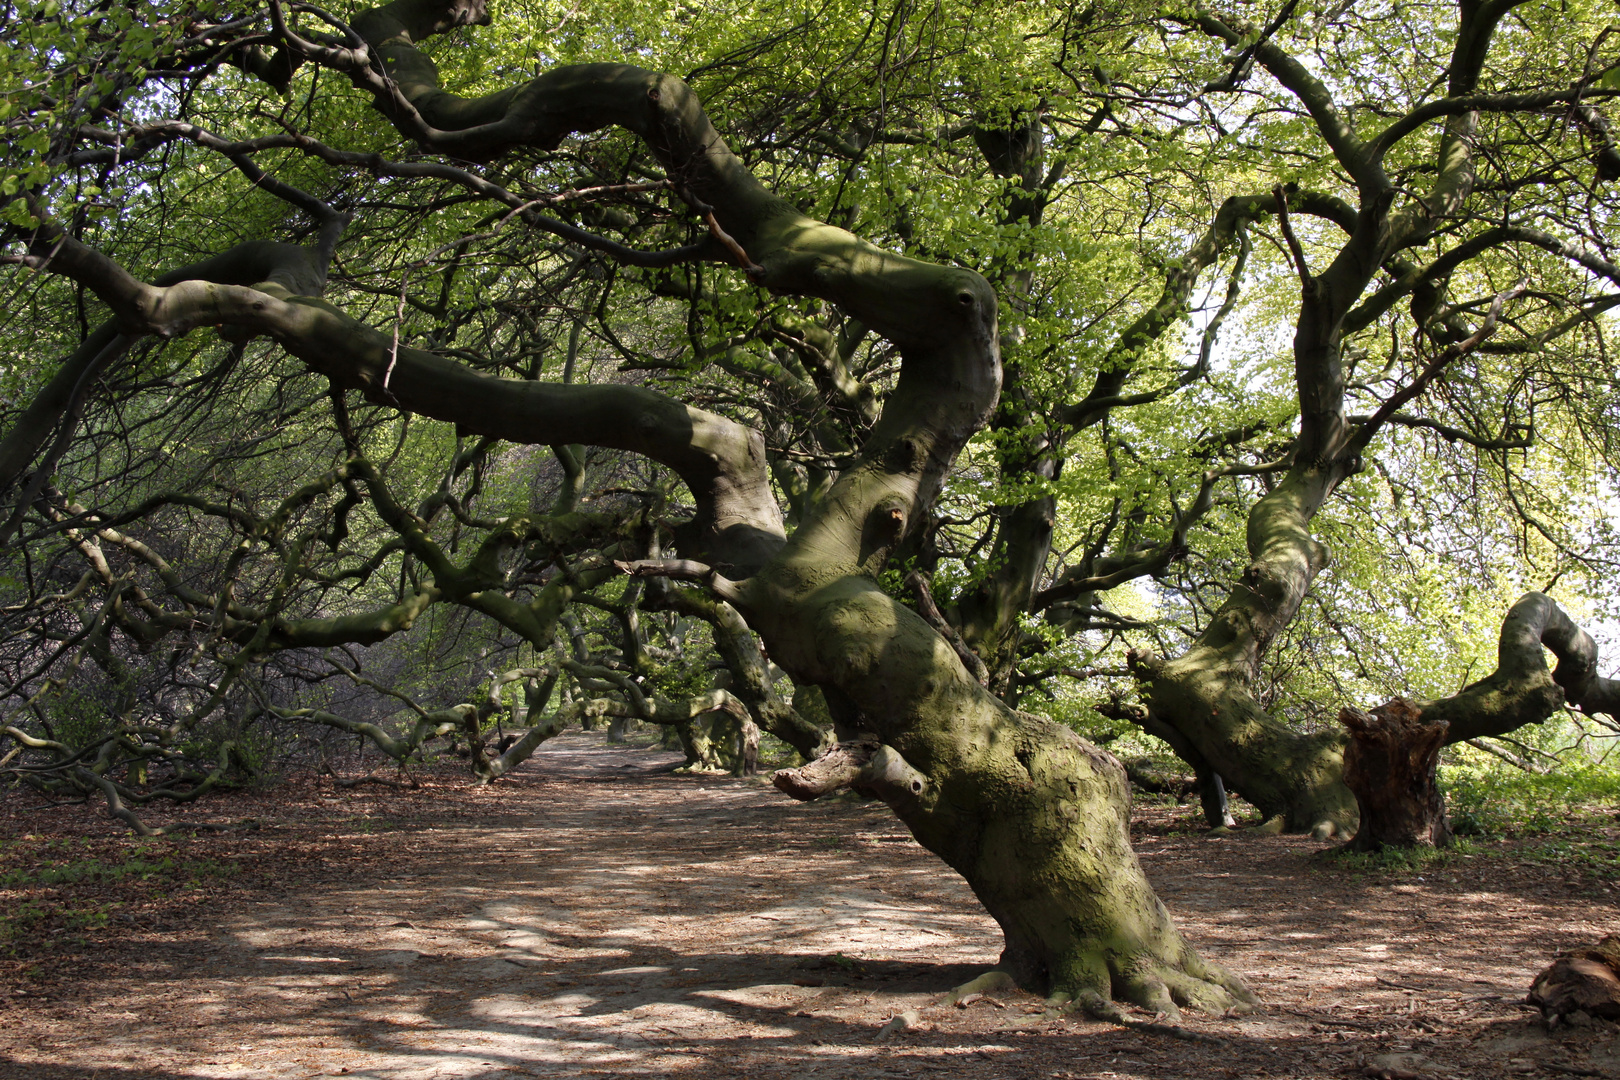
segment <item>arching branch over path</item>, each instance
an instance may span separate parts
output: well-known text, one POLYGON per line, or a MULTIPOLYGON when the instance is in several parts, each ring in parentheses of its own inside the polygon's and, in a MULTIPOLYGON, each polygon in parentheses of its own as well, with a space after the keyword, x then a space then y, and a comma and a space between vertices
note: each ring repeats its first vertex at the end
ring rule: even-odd
POLYGON ((1448 722, 1447 744, 1508 733, 1527 724, 1542 723, 1567 704, 1589 714, 1604 714, 1620 721, 1620 681, 1598 675, 1599 652, 1594 638, 1574 622, 1549 595, 1532 591, 1516 602, 1505 617, 1499 638, 1497 669, 1451 697, 1420 703, 1424 720, 1448 722), (1543 648, 1557 657, 1557 667, 1549 672, 1543 648))
MULTIPOLYGON (((1013 711, 983 689, 933 627, 883 591, 876 578, 896 549, 922 529, 949 469, 995 407, 1000 386, 997 294, 973 271, 899 256, 806 215, 765 188, 726 145, 688 86, 673 76, 616 63, 559 67, 519 86, 470 100, 446 92, 420 43, 435 33, 489 21, 478 0, 405 0, 361 13, 340 42, 303 36, 272 3, 274 35, 293 57, 339 71, 371 95, 385 116, 427 153, 488 162, 515 148, 550 149, 576 134, 617 126, 641 138, 676 194, 708 230, 701 252, 770 292, 822 299, 894 346, 900 372, 859 451, 790 537, 784 537, 757 434, 738 424, 638 387, 580 387, 491 378, 405 344, 270 276, 251 282, 193 280, 150 286, 58 229, 39 232, 29 262, 84 283, 112 307, 119 334, 173 335, 220 324, 273 338, 312 369, 376 402, 454 422, 466 432, 517 442, 610 446, 642 454, 671 467, 693 491, 703 526, 695 549, 672 553, 732 583, 724 595, 795 682, 823 688, 841 740, 875 741, 883 767, 869 783, 923 842, 963 875, 1007 934, 1003 965, 1028 986, 1094 1002, 1112 995, 1170 1014, 1187 1004, 1222 1012, 1252 999, 1238 979, 1198 958, 1176 931, 1128 845, 1128 784, 1118 762, 1060 725, 1013 711)), ((387 507, 387 523, 455 578, 469 605, 483 604, 473 581, 426 546, 408 509, 387 507)))

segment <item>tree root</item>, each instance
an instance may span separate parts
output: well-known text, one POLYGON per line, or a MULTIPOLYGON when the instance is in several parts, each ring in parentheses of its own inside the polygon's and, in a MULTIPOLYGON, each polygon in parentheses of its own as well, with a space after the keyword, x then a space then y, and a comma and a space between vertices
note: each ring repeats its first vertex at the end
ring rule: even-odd
POLYGON ((368 784, 374 784, 400 790, 414 789, 420 786, 418 782, 407 773, 407 781, 401 781, 393 780, 373 774, 369 774, 352 778, 339 778, 334 776, 333 781, 336 787, 349 789, 368 784))
POLYGON ((944 1006, 957 1005, 970 996, 982 995, 993 990, 1007 988, 1016 988, 1016 982, 1008 972, 998 969, 992 969, 953 989, 941 999, 940 1004, 944 1006))
POLYGON ((257 827, 258 822, 252 819, 230 824, 176 822, 157 828, 149 827, 123 803, 116 785, 106 778, 81 767, 75 771, 82 779, 98 787, 106 798, 109 816, 121 821, 137 835, 143 838, 154 838, 182 832, 223 832, 257 827))
MULTIPOLYGON (((1171 978, 1140 976, 1124 981, 1125 999, 1172 1021, 1140 1020, 1127 1015, 1119 1005, 1094 989, 1085 989, 1074 995, 1059 990, 1046 1000, 1045 1018, 1053 1019, 1079 1012, 1093 1019, 1148 1033, 1217 1046, 1227 1046, 1226 1040, 1186 1028, 1174 1022, 1180 1018, 1180 1010, 1169 998, 1168 983, 1179 985, 1190 1006, 1200 997, 1187 991, 1182 978, 1190 982, 1195 976, 1171 978)), ((942 1006, 963 1005, 982 998, 995 989, 1016 988, 1017 983, 1007 971, 993 969, 949 991, 938 1003, 942 1006)), ((1242 1014, 1250 1011, 1255 1002, 1252 994, 1238 982, 1217 969, 1198 981, 1213 982, 1235 1002, 1222 1015, 1242 1014)))
POLYGON ((905 1010, 891 1019, 877 1034, 878 1039, 884 1039, 908 1030, 913 1030, 919 1027, 921 1022, 920 1013, 916 1010, 905 1010))
POLYGON ((675 775, 709 777, 727 776, 731 775, 730 770, 717 766, 710 766, 699 764, 683 764, 674 766, 665 771, 675 775))
POLYGON ((1138 1020, 1129 1016, 1116 1004, 1094 991, 1084 991, 1076 998, 1059 1006, 1061 1011, 1081 1011, 1093 1019, 1118 1025, 1147 1033, 1162 1035, 1187 1041, 1225 1047, 1228 1042, 1218 1037, 1190 1030, 1177 1024, 1138 1020))

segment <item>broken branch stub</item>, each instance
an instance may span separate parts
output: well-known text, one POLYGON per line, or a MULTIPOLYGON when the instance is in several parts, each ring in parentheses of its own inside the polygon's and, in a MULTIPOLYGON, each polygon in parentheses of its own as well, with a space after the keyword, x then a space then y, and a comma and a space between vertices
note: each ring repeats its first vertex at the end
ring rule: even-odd
POLYGON ((1446 721, 1423 721, 1423 709, 1399 696, 1367 713, 1347 706, 1338 717, 1351 736, 1343 755, 1343 779, 1360 804, 1360 827, 1345 849, 1353 851, 1377 851, 1387 847, 1443 847, 1450 844, 1451 834, 1436 776, 1439 752, 1449 727, 1446 721))
POLYGON ((834 744, 819 758, 799 768, 778 770, 771 778, 774 786, 796 800, 809 801, 851 785, 883 746, 875 740, 854 740, 834 744))

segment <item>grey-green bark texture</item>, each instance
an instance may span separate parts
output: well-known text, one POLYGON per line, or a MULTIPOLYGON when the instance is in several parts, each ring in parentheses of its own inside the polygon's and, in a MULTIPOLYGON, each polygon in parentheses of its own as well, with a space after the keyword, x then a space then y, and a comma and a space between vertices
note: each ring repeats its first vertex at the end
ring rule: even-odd
MULTIPOLYGON (((826 300, 895 347, 902 361, 898 380, 853 461, 785 537, 758 432, 639 387, 562 385, 486 377, 360 324, 293 281, 145 283, 57 230, 39 231, 32 264, 76 279, 109 303, 119 335, 177 335, 205 325, 270 336, 314 370, 375 402, 455 422, 467 433, 527 443, 608 445, 639 453, 669 466, 691 490, 699 509, 694 541, 667 570, 702 583, 739 612, 795 682, 821 687, 841 736, 868 735, 883 748, 862 787, 888 802, 922 842, 963 875, 1006 932, 1005 966, 1028 986, 1083 997, 1113 995, 1173 1014, 1178 1002, 1220 1011, 1252 1000, 1239 979, 1198 959, 1177 933, 1128 845, 1129 790, 1119 763, 1063 727, 1015 712, 968 675, 956 653, 934 628, 885 593, 875 578, 893 552, 918 534, 957 454, 993 413, 1000 388, 997 293, 975 272, 898 256, 802 213, 761 185, 728 148, 685 83, 672 76, 614 63, 563 67, 507 90, 469 101, 444 92, 420 42, 450 28, 489 21, 480 0, 401 0, 354 17, 364 45, 322 46, 284 34, 288 47, 373 93, 382 112, 425 151, 486 162, 518 147, 551 148, 570 134, 616 125, 642 138, 687 204, 701 209, 712 231, 694 254, 738 265, 765 290, 826 300)), ((555 630, 557 605, 534 610, 501 597, 487 552, 461 567, 436 548, 362 459, 348 466, 426 568, 421 603, 448 600, 489 613, 543 648, 555 630)), ((530 525, 523 521, 490 545, 523 543, 530 525)), ((635 573, 660 574, 659 559, 629 565, 635 573)), ((659 262, 614 249, 630 262, 659 262)))
MULTIPOLYGON (((1376 275, 1402 252, 1427 242, 1440 224, 1466 204, 1474 189, 1479 111, 1466 105, 1425 114, 1420 109, 1367 139, 1334 100, 1334 88, 1249 24, 1197 8, 1181 18, 1188 27, 1235 48, 1252 46, 1254 61, 1297 99, 1341 168, 1356 183, 1359 205, 1328 207, 1321 212, 1343 230, 1346 238, 1323 269, 1314 272, 1288 233, 1301 290, 1292 352, 1300 420, 1285 476, 1249 513, 1247 528, 1248 565, 1205 630, 1179 658, 1137 654, 1132 661, 1153 719, 1175 729, 1232 789, 1288 829, 1326 836, 1353 832, 1357 803, 1342 782, 1342 732, 1301 733, 1263 709, 1252 691, 1261 661, 1272 642, 1291 621, 1331 554, 1311 533, 1311 521, 1344 479, 1363 468, 1363 455, 1384 422, 1450 362, 1478 345, 1493 331, 1502 297, 1471 337, 1440 351, 1421 375, 1397 393, 1371 418, 1353 424, 1345 412, 1346 374, 1342 349, 1346 335, 1386 310, 1402 292, 1381 291, 1362 302, 1376 275), (1423 149, 1434 161, 1427 189, 1403 198, 1384 167, 1391 150, 1423 127, 1423 116, 1444 118, 1434 145, 1423 149)), ((1463 4, 1446 73, 1445 96, 1464 100, 1476 89, 1492 35, 1512 4, 1463 4)), ((1279 187, 1276 208, 1282 214, 1288 203, 1279 187)))

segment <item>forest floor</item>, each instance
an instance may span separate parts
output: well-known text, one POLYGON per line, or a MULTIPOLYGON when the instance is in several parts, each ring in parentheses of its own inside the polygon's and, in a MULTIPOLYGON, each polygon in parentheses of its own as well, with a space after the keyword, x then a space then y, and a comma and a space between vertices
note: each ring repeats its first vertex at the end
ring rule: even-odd
POLYGON ((1618 930, 1614 852, 1620 829, 1601 826, 1593 844, 1564 849, 1501 841, 1406 872, 1315 858, 1322 845, 1299 837, 1206 836, 1188 807, 1138 807, 1135 842, 1154 885, 1197 950, 1242 974, 1265 1004, 1239 1019, 1188 1013, 1183 1028, 1209 1038, 1196 1042, 1079 1018, 1043 1016, 1038 998, 1010 990, 957 1009, 941 997, 997 960, 1000 934, 961 881, 917 845, 882 805, 847 801, 794 804, 760 780, 669 775, 674 756, 574 733, 556 739, 511 780, 484 789, 442 772, 415 789, 341 788, 321 777, 188 807, 188 820, 251 822, 251 829, 143 842, 125 836, 94 806, 39 810, 18 796, 0 802, 0 1078, 7 1080, 360 1077, 393 1080, 576 1076, 836 1078, 945 1075, 955 1080, 1188 1077, 1507 1076, 1620 1076, 1620 1043, 1611 1024, 1547 1033, 1521 998, 1553 953, 1618 930), (879 1031, 906 1009, 920 1022, 896 1035, 879 1031))

